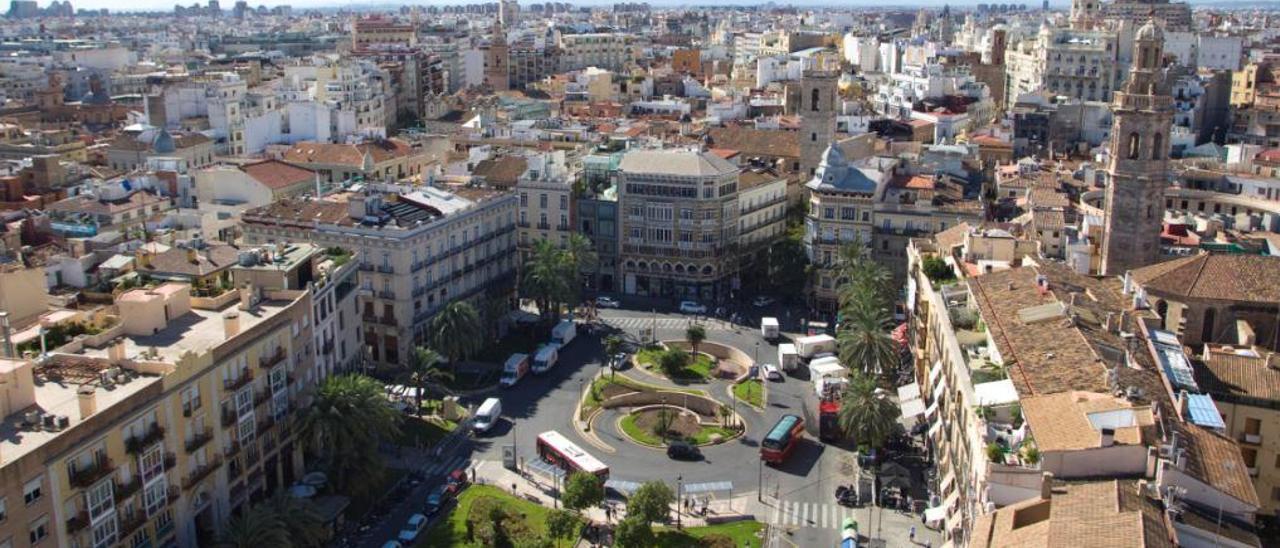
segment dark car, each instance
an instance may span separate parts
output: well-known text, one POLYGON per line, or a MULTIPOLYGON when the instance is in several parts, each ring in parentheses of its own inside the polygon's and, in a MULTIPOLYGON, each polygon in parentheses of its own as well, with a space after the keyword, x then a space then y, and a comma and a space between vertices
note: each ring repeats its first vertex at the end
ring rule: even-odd
POLYGON ((446 503, 448 499, 447 494, 447 487, 441 486, 433 490, 428 494, 424 508, 425 511, 428 516, 434 515, 440 511, 446 503))
POLYGON ((678 441, 669 445, 667 449, 667 457, 679 460, 700 460, 702 455, 698 447, 688 443, 678 441))
POLYGON ((445 487, 445 494, 451 497, 455 496, 469 483, 467 474, 465 469, 456 469, 449 474, 445 487))

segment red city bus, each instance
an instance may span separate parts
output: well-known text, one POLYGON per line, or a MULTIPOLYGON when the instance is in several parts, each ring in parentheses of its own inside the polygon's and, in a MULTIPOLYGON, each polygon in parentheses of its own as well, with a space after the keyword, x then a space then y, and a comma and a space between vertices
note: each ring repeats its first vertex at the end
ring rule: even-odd
POLYGON ((547 431, 537 436, 537 452, 541 459, 562 469, 568 474, 576 472, 585 472, 593 474, 603 479, 607 479, 609 475, 609 467, 602 462, 583 450, 557 431, 547 431))
POLYGON ((761 443, 761 459, 771 464, 777 465, 785 461, 797 446, 804 433, 804 422, 799 416, 787 414, 783 416, 775 425, 761 443))

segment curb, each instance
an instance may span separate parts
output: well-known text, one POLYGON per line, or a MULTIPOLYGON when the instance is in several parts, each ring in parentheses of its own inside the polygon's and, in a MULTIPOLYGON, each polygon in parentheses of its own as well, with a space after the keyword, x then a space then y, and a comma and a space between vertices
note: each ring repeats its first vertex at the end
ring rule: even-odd
MULTIPOLYGON (((764 407, 758 407, 742 399, 737 398, 733 393, 733 390, 737 385, 752 379, 745 379, 739 382, 730 383, 726 388, 726 394, 730 399, 732 401, 737 401, 747 406, 747 408, 759 414, 763 414, 765 411, 764 407)), ((762 400, 766 403, 768 393, 765 383, 761 382, 762 400)))

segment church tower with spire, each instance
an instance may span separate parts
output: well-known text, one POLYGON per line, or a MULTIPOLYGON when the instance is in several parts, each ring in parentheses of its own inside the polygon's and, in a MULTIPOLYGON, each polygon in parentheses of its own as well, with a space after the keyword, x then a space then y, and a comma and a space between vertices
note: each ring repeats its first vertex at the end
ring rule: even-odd
POLYGON ((1129 270, 1155 263, 1159 260, 1165 189, 1168 183, 1170 139, 1173 103, 1164 85, 1162 67, 1163 33, 1154 22, 1148 21, 1136 33, 1132 68, 1123 89, 1114 93, 1113 116, 1105 196, 1105 222, 1101 254, 1101 275, 1120 276, 1129 270))
POLYGON ((495 22, 492 38, 485 55, 484 73, 484 83, 488 85, 493 92, 510 90, 509 77, 509 54, 505 30, 500 18, 495 22))

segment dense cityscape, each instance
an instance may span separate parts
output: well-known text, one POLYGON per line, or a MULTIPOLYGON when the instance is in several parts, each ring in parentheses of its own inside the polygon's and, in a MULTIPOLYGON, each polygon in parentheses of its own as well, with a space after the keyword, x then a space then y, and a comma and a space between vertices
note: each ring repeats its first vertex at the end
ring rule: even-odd
POLYGON ((1155 0, 1072 0, 1068 3, 881 6, 517 3, 369 5, 72 4, 71 0, 10 0, 0 30, 0 548, 801 547, 1280 547, 1280 94, 1280 13, 1264 5, 1196 4, 1155 0))

